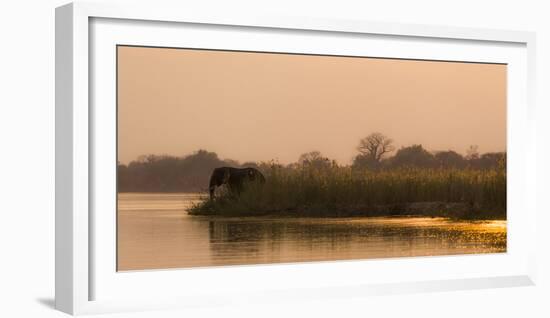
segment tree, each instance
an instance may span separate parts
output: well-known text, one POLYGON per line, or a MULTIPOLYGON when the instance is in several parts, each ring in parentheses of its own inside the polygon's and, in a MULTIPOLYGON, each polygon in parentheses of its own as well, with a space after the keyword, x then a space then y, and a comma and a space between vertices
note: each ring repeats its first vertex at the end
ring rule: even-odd
POLYGON ((300 156, 298 162, 303 166, 319 168, 322 168, 327 167, 331 165, 331 161, 326 157, 322 156, 322 154, 318 151, 310 151, 312 152, 305 153, 301 155, 300 156))
POLYGON ((370 156, 367 156, 362 154, 358 154, 353 160, 352 167, 361 169, 366 168, 374 170, 378 170, 382 165, 382 162, 379 162, 374 159, 370 156))
POLYGON ((183 192, 192 191, 201 191, 207 188, 210 175, 214 168, 225 166, 239 167, 241 165, 237 161, 228 159, 221 160, 216 153, 203 150, 199 150, 191 154, 182 157, 178 157, 165 155, 144 155, 126 165, 118 164, 118 190, 122 192, 168 192, 179 191, 183 192))
POLYGON ((391 160, 391 164, 396 167, 405 166, 420 167, 424 168, 433 167, 435 164, 435 159, 433 155, 418 144, 419 145, 413 145, 408 147, 404 147, 398 150, 394 157, 391 160))
POLYGON ((441 151, 436 153, 434 157, 439 167, 450 168, 462 168, 466 166, 466 162, 463 156, 462 156, 456 152, 451 150, 447 151, 441 151))
POLYGON ((486 153, 482 155, 477 159, 472 161, 471 164, 472 167, 480 169, 485 169, 504 168, 506 165, 506 153, 502 152, 496 152, 494 153, 486 153))
POLYGON ((393 151, 394 149, 393 140, 382 134, 378 132, 375 132, 364 138, 360 140, 357 150, 359 151, 361 156, 369 162, 379 163, 382 160, 383 156, 393 151))

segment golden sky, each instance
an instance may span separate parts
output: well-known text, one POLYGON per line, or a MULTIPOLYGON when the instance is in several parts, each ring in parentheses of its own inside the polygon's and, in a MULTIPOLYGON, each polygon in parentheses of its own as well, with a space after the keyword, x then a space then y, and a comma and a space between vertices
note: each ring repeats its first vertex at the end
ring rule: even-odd
POLYGON ((359 139, 373 132, 380 132, 394 139, 396 147, 419 144, 430 150, 454 150, 463 154, 470 145, 478 145, 480 152, 504 151, 506 147, 506 65, 463 63, 259 53, 131 47, 118 47, 118 139, 119 161, 125 164, 143 154, 165 154, 181 156, 202 149, 216 152, 220 157, 244 161, 264 161, 276 159, 283 163, 295 162, 302 153, 315 150, 346 165, 357 154, 356 149, 359 139))

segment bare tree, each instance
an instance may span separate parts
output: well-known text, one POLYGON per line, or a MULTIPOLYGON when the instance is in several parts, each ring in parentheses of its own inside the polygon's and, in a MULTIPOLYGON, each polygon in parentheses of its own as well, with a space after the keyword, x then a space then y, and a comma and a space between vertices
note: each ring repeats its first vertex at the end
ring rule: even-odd
POLYGON ((384 155, 391 152, 395 149, 393 145, 393 140, 382 134, 377 132, 375 132, 364 138, 360 140, 359 145, 357 149, 361 154, 363 156, 367 158, 376 162, 380 162, 384 155))

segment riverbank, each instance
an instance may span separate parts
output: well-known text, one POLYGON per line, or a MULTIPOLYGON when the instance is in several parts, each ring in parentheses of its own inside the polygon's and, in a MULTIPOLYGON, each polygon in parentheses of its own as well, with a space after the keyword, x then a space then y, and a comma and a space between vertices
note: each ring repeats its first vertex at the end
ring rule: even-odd
POLYGON ((327 218, 356 217, 407 216, 440 217, 455 219, 472 220, 478 219, 489 220, 506 220, 506 210, 484 208, 465 203, 457 202, 421 202, 390 204, 382 204, 366 206, 354 205, 356 206, 313 206, 291 207, 279 210, 273 210, 267 209, 261 210, 226 208, 220 208, 218 203, 211 201, 206 201, 195 205, 188 210, 188 214, 195 215, 229 217, 243 217, 264 216, 287 217, 323 217, 327 218))

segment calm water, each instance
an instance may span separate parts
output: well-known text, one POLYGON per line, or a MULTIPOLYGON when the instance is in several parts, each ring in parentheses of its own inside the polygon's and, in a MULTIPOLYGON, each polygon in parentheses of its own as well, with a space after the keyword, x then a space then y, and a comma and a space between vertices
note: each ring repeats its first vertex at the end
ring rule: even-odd
POLYGON ((478 253, 497 253, 506 251, 506 221, 494 221, 456 222, 440 218, 395 217, 381 218, 281 218, 263 217, 231 218, 188 216, 185 209, 201 198, 196 194, 152 194, 124 193, 119 195, 118 234, 118 270, 131 270, 223 265, 379 258, 478 253))

